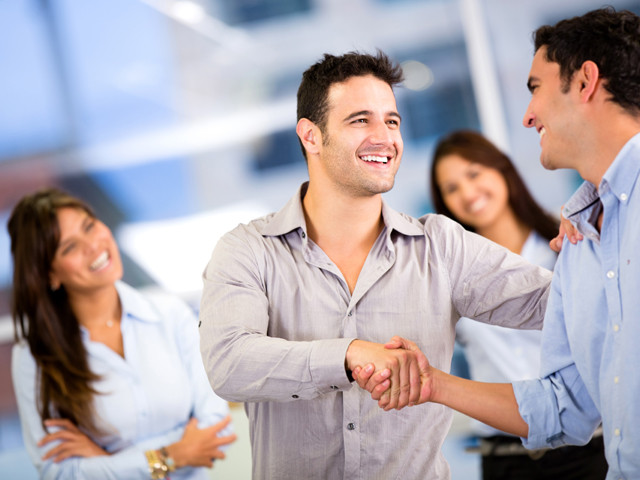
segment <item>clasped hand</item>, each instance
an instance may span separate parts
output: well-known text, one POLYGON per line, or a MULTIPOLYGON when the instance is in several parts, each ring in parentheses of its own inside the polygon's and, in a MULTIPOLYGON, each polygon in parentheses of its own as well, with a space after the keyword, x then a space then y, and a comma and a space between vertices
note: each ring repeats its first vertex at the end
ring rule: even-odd
POLYGON ((386 411, 419 404, 429 401, 431 393, 430 378, 430 366, 426 357, 419 349, 415 343, 394 335, 391 341, 384 345, 360 340, 355 340, 349 347, 346 360, 353 377, 360 387, 368 391, 374 400, 378 400, 378 405, 386 411))

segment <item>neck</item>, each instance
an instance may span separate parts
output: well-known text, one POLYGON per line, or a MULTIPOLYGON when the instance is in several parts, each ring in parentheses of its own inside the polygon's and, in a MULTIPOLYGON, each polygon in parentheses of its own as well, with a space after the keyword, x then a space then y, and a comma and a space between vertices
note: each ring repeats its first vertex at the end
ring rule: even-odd
MULTIPOLYGON (((590 182, 598 188, 604 175, 622 149, 631 138, 640 132, 640 118, 631 117, 627 114, 619 114, 613 115, 602 115, 594 128, 587 134, 580 157, 580 164, 577 169, 582 178, 590 182)), ((617 107, 613 105, 608 107, 612 109, 617 107)))
POLYGON ((90 292, 84 292, 77 294, 69 293, 69 301, 72 309, 79 323, 90 331, 96 328, 102 327, 110 324, 119 323, 121 316, 121 307, 118 294, 114 284, 110 286, 90 292))
POLYGON ((519 220, 510 209, 507 214, 503 215, 500 219, 487 227, 476 229, 476 232, 486 238, 506 248, 515 253, 520 254, 525 243, 531 232, 530 228, 519 220))
POLYGON ((325 190, 315 187, 314 183, 310 181, 303 203, 308 232, 311 239, 322 248, 323 244, 333 244, 340 243, 354 245, 368 244, 372 246, 382 229, 382 201, 381 194, 363 197, 353 197, 334 190, 328 195, 325 190))

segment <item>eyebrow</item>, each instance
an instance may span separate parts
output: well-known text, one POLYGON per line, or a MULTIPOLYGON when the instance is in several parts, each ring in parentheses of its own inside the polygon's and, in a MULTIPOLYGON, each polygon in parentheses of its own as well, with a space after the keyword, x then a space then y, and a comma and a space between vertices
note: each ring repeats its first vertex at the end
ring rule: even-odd
MULTIPOLYGON (((354 112, 344 118, 343 122, 347 122, 352 119, 361 116, 371 116, 372 112, 368 110, 363 110, 355 112, 354 112)), ((394 117, 401 121, 402 120, 401 116, 398 112, 392 111, 391 111, 386 114, 390 116, 394 117)))
MULTIPOLYGON (((68 238, 64 239, 62 239, 59 243, 57 250, 61 250, 62 249, 67 245, 72 242, 72 239, 68 238)), ((87 222, 90 222, 93 217, 92 217, 87 214, 83 220, 82 223, 82 229, 86 228, 87 222)))

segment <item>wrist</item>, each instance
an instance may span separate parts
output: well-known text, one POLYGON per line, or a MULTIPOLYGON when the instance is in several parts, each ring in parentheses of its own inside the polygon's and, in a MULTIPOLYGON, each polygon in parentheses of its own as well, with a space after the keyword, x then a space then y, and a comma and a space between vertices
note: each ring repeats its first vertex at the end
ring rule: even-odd
POLYGON ((350 373, 357 366, 357 356, 359 345, 362 341, 355 338, 348 346, 345 355, 344 366, 345 364, 345 370, 351 382, 352 380, 350 373))
POLYGON ((174 469, 182 468, 187 465, 184 459, 184 455, 182 455, 182 450, 178 441, 176 443, 163 447, 164 452, 172 461, 174 469))

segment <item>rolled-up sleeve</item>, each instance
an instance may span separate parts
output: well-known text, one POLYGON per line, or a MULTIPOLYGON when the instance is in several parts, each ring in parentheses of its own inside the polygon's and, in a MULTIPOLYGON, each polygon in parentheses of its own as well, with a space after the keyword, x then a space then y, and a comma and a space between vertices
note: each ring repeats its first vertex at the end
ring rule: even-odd
POLYGON ((513 386, 520 413, 529 427, 529 437, 523 440, 523 444, 528 448, 556 447, 567 444, 578 445, 585 445, 591 438, 600 421, 600 416, 575 366, 571 365, 543 379, 515 382, 513 386))

